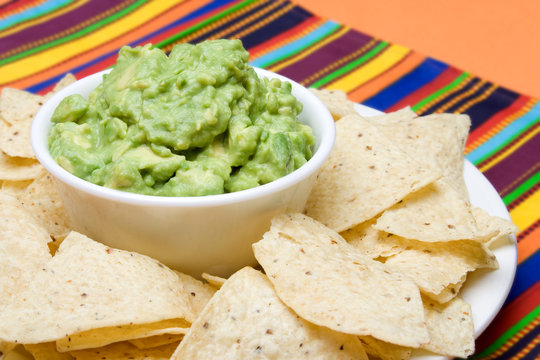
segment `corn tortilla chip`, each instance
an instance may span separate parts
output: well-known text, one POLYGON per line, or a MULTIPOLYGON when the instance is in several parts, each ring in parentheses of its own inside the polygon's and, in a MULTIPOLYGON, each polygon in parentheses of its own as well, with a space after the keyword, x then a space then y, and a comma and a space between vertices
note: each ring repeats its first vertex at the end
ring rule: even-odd
POLYGON ((411 279, 391 271, 386 266, 363 255, 335 232, 310 218, 300 214, 285 214, 273 219, 270 231, 265 234, 263 239, 253 245, 255 256, 274 285, 279 297, 299 315, 310 322, 342 332, 358 335, 370 335, 381 340, 404 346, 416 347, 428 341, 427 331, 424 323, 422 305, 418 288, 411 279))
POLYGON ((378 358, 382 360, 407 360, 411 357, 412 349, 389 343, 384 342, 370 336, 361 336, 360 340, 365 349, 367 353, 373 357, 378 358))
POLYGON ((226 279, 218 276, 213 275, 206 273, 204 273, 201 275, 204 280, 208 282, 208 284, 217 289, 218 289, 225 283, 226 279))
POLYGON ((7 155, 2 151, 0 151, 0 180, 8 180, 15 181, 26 180, 30 180, 34 179, 38 175, 42 168, 42 167, 38 161, 34 159, 15 157, 11 157, 7 155))
POLYGON ((385 264, 389 269, 410 276, 419 287, 421 291, 438 295, 449 285, 458 283, 467 273, 480 268, 497 269, 498 265, 495 255, 483 244, 472 240, 466 240, 436 243, 430 243, 403 239, 395 241, 401 241, 402 251, 386 259, 385 264))
POLYGON ((93 360, 97 359, 116 360, 124 360, 128 359, 135 360, 169 360, 171 356, 177 347, 177 343, 173 343, 158 347, 146 349, 139 349, 133 345, 127 342, 121 342, 99 348, 84 350, 74 351, 70 353, 76 360, 93 360))
POLYGON ((0 119, 0 150, 12 157, 32 158, 36 158, 31 145, 30 136, 30 131, 33 119, 34 118, 29 118, 15 122, 11 125, 0 119))
POLYGON ((449 301, 458 295, 461 288, 465 282, 467 277, 465 274, 458 282, 449 285, 442 290, 439 294, 435 294, 428 292, 424 291, 423 294, 425 297, 435 301, 441 304, 445 303, 449 301))
POLYGON ((33 180, 23 180, 19 181, 3 180, 1 186, 1 192, 17 197, 21 195, 25 192, 27 187, 31 184, 33 180))
POLYGON ((511 221, 495 216, 491 215, 481 208, 473 207, 472 212, 474 217, 482 239, 489 245, 493 243, 497 239, 501 237, 517 233, 518 229, 511 221))
POLYGON ((75 358, 68 353, 63 353, 58 351, 54 342, 48 342, 46 343, 32 344, 28 344, 24 346, 27 351, 33 356, 35 360, 71 360, 75 358))
POLYGON ((316 183, 306 205, 307 214, 331 228, 339 232, 346 230, 371 218, 398 202, 406 196, 430 183, 440 177, 437 173, 424 168, 397 148, 392 141, 381 134, 371 123, 359 116, 349 115, 336 122, 336 145, 318 175, 316 183))
POLYGON ((40 95, 36 95, 26 91, 13 88, 5 87, 0 94, 0 118, 11 124, 34 117, 44 102, 44 97, 40 95))
POLYGON ((26 209, 33 214, 48 231, 55 238, 67 236, 72 227, 66 212, 62 201, 56 189, 52 176, 44 168, 37 177, 27 189, 24 194, 20 197, 26 209))
POLYGON ((193 318, 197 318, 200 314, 203 309, 214 294, 216 292, 216 288, 208 284, 206 284, 194 278, 189 275, 182 273, 176 270, 175 272, 182 282, 186 293, 190 295, 188 297, 193 314, 193 318))
POLYGON ((469 202, 463 199, 454 188, 441 179, 408 196, 399 203, 384 212, 373 227, 377 229, 409 239, 413 239, 428 242, 436 242, 469 239, 478 239, 482 237, 478 230, 469 202))
POLYGON ((442 178, 459 192, 462 198, 467 199, 468 195, 463 176, 464 158, 464 151, 470 125, 470 119, 468 115, 446 114, 436 114, 420 117, 411 117, 405 108, 397 112, 380 117, 368 118, 372 123, 376 125, 378 130, 394 142, 403 151, 426 167, 437 169, 443 174, 442 178))
POLYGON ((386 113, 381 115, 371 116, 367 118, 371 123, 377 125, 391 125, 403 123, 411 120, 419 116, 412 110, 410 106, 408 106, 394 112, 386 113))
POLYGON ((368 359, 357 337, 338 333, 326 328, 314 325, 300 318, 280 301, 267 277, 254 269, 246 267, 231 276, 210 301, 199 318, 195 321, 173 356, 171 360, 190 359, 249 359, 272 358, 295 359, 305 358, 320 359, 368 359))
MULTIPOLYGON (((0 308, 4 309, 4 307, 13 302, 17 294, 27 287, 34 277, 51 258, 47 244, 51 240, 45 228, 41 227, 34 217, 25 210, 20 202, 14 197, 1 193, 0 194, 0 308)), ((0 335, 0 342, 4 339, 0 335)))
POLYGON ((372 219, 343 232, 339 234, 344 237, 347 242, 356 248, 364 255, 374 259, 381 257, 388 257, 396 254, 403 250, 400 243, 392 240, 399 237, 395 235, 383 232, 372 227, 376 223, 376 219, 372 219))
POLYGON ((343 117, 351 114, 355 114, 354 103, 348 100, 346 93, 340 90, 322 90, 311 88, 310 87, 310 91, 317 96, 329 110, 335 120, 338 120, 343 117))
POLYGON ((63 352, 102 347, 117 342, 149 337, 166 334, 185 334, 190 325, 185 319, 171 319, 150 323, 135 325, 123 325, 89 330, 69 335, 69 336, 56 341, 56 346, 59 351, 63 352))
POLYGON ((128 340, 130 341, 128 342, 135 346, 139 349, 148 349, 157 347, 173 343, 179 343, 183 338, 185 334, 165 334, 161 335, 157 335, 144 338, 128 340))
POLYGON ((10 302, 0 314, 0 340, 25 344, 54 341, 79 332, 105 327, 144 324, 170 319, 184 319, 191 316, 191 311, 186 293, 179 278, 174 272, 155 260, 139 254, 110 248, 73 231, 63 242, 53 258, 34 275, 33 281, 10 302))
POLYGON ((466 358, 474 353, 475 346, 474 327, 472 317, 471 306, 459 297, 457 297, 445 304, 439 304, 435 301, 425 300, 425 315, 427 326, 429 330, 430 342, 421 347, 427 350, 432 351, 438 354, 461 358, 466 358))

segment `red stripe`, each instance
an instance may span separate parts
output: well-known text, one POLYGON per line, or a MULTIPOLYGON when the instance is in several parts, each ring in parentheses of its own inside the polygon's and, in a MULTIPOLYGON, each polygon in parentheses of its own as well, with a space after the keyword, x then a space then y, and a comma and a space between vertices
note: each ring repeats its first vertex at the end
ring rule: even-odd
POLYGON ((521 95, 509 106, 505 109, 495 114, 490 118, 479 126, 472 132, 470 133, 467 141, 467 145, 475 141, 490 130, 492 128, 509 116, 521 110, 531 98, 523 95, 521 95))
POLYGON ((270 39, 265 42, 248 49, 252 58, 257 57, 258 53, 264 50, 290 38, 301 32, 310 26, 321 19, 317 17, 311 17, 294 27, 285 32, 282 33, 278 36, 274 37, 270 39))
POLYGON ((410 94, 395 104, 385 111, 388 112, 396 111, 402 108, 410 105, 411 106, 419 102, 423 99, 447 85, 449 84, 463 72, 453 67, 449 67, 439 75, 439 76, 416 91, 410 94))
POLYGON ((0 7, 0 12, 4 15, 0 18, 5 18, 13 14, 10 14, 19 11, 24 10, 32 6, 36 6, 44 2, 45 0, 36 1, 34 0, 21 0, 17 1, 14 1, 2 7, 0 7))
POLYGON ((538 282, 524 292, 510 304, 504 307, 487 329, 476 341, 477 354, 479 353, 496 341, 500 337, 510 328, 521 320, 538 306, 538 299, 540 299, 540 282, 538 282))

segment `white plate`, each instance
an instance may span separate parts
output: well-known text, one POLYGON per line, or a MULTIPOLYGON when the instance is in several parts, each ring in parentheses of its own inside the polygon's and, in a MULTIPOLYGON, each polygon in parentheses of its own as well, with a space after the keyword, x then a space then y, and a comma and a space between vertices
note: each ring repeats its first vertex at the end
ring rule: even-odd
MULTIPOLYGON (((516 238, 512 235, 512 240, 500 243, 492 249, 499 263, 499 270, 478 270, 469 275, 461 293, 465 301, 471 304, 476 338, 484 331, 498 313, 507 297, 513 282, 517 265, 517 253, 516 238)), ((505 205, 495 189, 480 171, 469 161, 465 159, 464 170, 464 176, 472 205, 482 208, 491 215, 498 216, 510 220, 510 216, 505 205)), ((355 111, 364 116, 371 116, 383 114, 377 110, 361 105, 355 105, 355 111)), ((422 354, 419 352, 414 354, 415 359, 429 360, 436 359, 445 359, 445 357, 422 354)))

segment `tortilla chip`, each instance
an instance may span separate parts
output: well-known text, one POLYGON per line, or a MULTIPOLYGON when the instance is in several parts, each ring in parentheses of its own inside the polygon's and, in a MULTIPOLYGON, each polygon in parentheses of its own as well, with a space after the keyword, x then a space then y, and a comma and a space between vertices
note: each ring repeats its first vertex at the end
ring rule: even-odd
POLYGON ((124 360, 128 359, 135 360, 169 360, 177 347, 176 343, 148 349, 139 349, 133 345, 127 342, 120 342, 104 347, 92 349, 76 351, 71 352, 71 355, 77 360, 93 360, 97 359, 116 360, 124 360))
POLYGON ((24 345, 25 349, 30 353, 31 353, 35 360, 71 360, 75 358, 68 353, 63 353, 58 351, 54 342, 49 342, 45 343, 35 344, 30 344, 24 345))
POLYGON ((442 180, 439 180, 406 197, 403 201, 384 212, 373 227, 377 229, 409 239, 413 239, 426 242, 437 242, 468 239, 478 239, 480 235, 469 202, 463 199, 454 188, 442 180))
POLYGON ((373 357, 378 358, 382 360, 407 360, 411 357, 412 349, 396 345, 381 341, 370 336, 361 336, 360 340, 365 349, 367 353, 373 357))
POLYGON ((474 329, 471 309, 470 305, 460 298, 457 297, 447 303, 442 305, 430 300, 425 300, 425 315, 430 337, 430 342, 421 347, 427 350, 432 351, 438 354, 461 358, 466 358, 474 353, 475 346, 474 329))
POLYGON ((30 131, 33 119, 34 118, 28 118, 16 122, 11 125, 0 119, 0 150, 12 157, 32 158, 35 159, 36 157, 33 151, 30 139, 30 131))
POLYGON ((407 122, 418 117, 418 115, 412 110, 410 105, 399 110, 392 112, 374 116, 371 116, 365 119, 369 120, 372 124, 377 125, 392 125, 407 122))
POLYGON ((149 337, 129 340, 129 344, 130 343, 135 346, 139 349, 148 349, 157 347, 173 343, 179 343, 183 338, 185 334, 164 334, 162 335, 157 335, 149 337))
POLYGON ((32 213, 48 231, 55 238, 67 236, 72 227, 66 212, 62 201, 56 189, 53 178, 44 168, 20 198, 26 209, 32 213))
POLYGON ((216 288, 208 284, 206 284, 194 278, 189 275, 182 273, 176 270, 175 272, 182 282, 185 292, 189 294, 189 300, 191 308, 193 312, 193 319, 197 318, 216 291, 216 288))
POLYGON ((94 329, 72 334, 56 341, 56 348, 62 352, 102 347, 113 343, 128 340, 152 337, 157 335, 170 334, 180 334, 184 335, 187 331, 190 325, 185 319, 170 319, 156 322, 136 325, 124 325, 94 329))
POLYGON ((26 120, 34 117, 44 102, 44 97, 40 95, 36 95, 29 92, 13 88, 4 87, 0 95, 0 118, 13 125, 15 123, 22 120, 26 120))
POLYGON ((354 107, 354 103, 348 100, 346 93, 340 90, 329 90, 310 88, 309 90, 319 98, 328 109, 336 121, 348 115, 352 114, 356 114, 354 107))
POLYGON ((71 84, 78 80, 76 78, 72 73, 66 73, 62 79, 57 83, 52 91, 54 93, 55 93, 61 90, 71 84))
POLYGON ((207 274, 209 273, 204 273, 201 275, 204 280, 208 282, 208 284, 217 289, 218 289, 224 284, 227 279, 218 276, 207 274))
POLYGON ((346 230, 371 218, 398 202, 410 193, 420 189, 438 178, 438 174, 422 167, 398 149, 393 142, 381 134, 371 123, 359 116, 349 115, 336 122, 336 144, 327 161, 323 165, 306 206, 307 214, 331 228, 339 232, 346 230))
POLYGON ((25 192, 27 187, 32 183, 32 180, 13 181, 7 180, 3 180, 1 186, 1 192, 16 197, 20 196, 25 192))
POLYGON ((194 323, 171 359, 216 359, 272 358, 295 359, 303 358, 326 359, 368 359, 357 337, 339 333, 311 324, 299 317, 280 301, 267 277, 254 269, 246 267, 231 276, 214 296, 199 318, 194 323))
POLYGON ((474 217, 482 239, 489 245, 493 243, 498 238, 514 234, 520 230, 510 221, 496 216, 492 216, 484 210, 477 207, 472 207, 472 213, 474 217))
POLYGON ((426 167, 439 170, 442 174, 442 178, 450 185, 456 189, 462 198, 467 199, 468 193, 465 185, 463 173, 465 144, 470 126, 470 119, 468 115, 448 114, 436 114, 420 117, 411 116, 410 111, 403 109, 395 113, 367 119, 377 126, 378 130, 398 145, 400 149, 426 167))
POLYGON ((8 180, 15 181, 26 180, 30 180, 34 179, 38 175, 42 168, 42 167, 38 161, 34 159, 23 158, 17 157, 11 157, 7 155, 2 151, 0 151, 0 180, 8 180))
MULTIPOLYGON (((51 258, 47 244, 50 240, 49 235, 45 229, 39 225, 32 215, 27 212, 16 198, 0 192, 0 309, 13 302, 17 294, 27 287, 34 277, 51 258)), ((6 340, 0 336, 0 340, 6 340)))
POLYGON ((16 346, 18 344, 4 342, 0 340, 0 360, 5 359, 9 353, 11 353, 16 346))
POLYGON ((376 223, 376 219, 372 219, 343 232, 339 234, 344 237, 347 242, 356 248, 364 255, 374 259, 381 257, 388 257, 396 254, 403 250, 402 246, 399 242, 393 241, 396 238, 400 238, 395 235, 383 232, 372 227, 376 223))
POLYGON ((0 314, 0 339, 24 344, 54 341, 63 338, 67 335, 98 328, 152 323, 169 319, 185 319, 191 315, 188 297, 177 275, 159 262, 143 255, 110 248, 73 231, 63 242, 53 258, 34 275, 33 281, 10 302, 0 314))
POLYGON ((480 268, 497 269, 498 265, 495 255, 483 244, 472 240, 468 240, 434 243, 429 243, 411 240, 402 239, 397 241, 401 242, 403 251, 386 259, 385 264, 389 269, 406 275, 413 279, 422 292, 438 295, 449 285, 458 283, 467 273, 480 268))
POLYGON ((358 335, 370 335, 381 340, 404 346, 416 347, 428 341, 428 337, 423 318, 422 304, 418 287, 408 278, 389 270, 386 266, 363 255, 335 232, 310 218, 300 214, 285 214, 273 219, 270 231, 265 234, 263 239, 253 245, 255 256, 274 285, 279 297, 299 315, 310 322, 338 331, 358 335))
POLYGON ((458 295, 461 288, 465 282, 467 277, 465 274, 457 283, 450 284, 442 290, 439 294, 435 294, 427 292, 422 292, 426 297, 437 302, 441 304, 445 303, 451 300, 458 295))

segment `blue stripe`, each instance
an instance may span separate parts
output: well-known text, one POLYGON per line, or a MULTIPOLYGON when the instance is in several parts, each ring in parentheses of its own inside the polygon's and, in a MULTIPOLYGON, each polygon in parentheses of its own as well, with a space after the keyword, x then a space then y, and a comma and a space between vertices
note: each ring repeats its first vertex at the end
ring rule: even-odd
POLYGON ((442 72, 448 68, 448 65, 444 63, 428 57, 422 64, 406 75, 374 96, 363 102, 364 105, 383 111, 384 111, 404 98, 438 77, 442 72))
MULTIPOLYGON (((142 44, 152 37, 169 29, 191 20, 205 13, 213 10, 234 1, 235 0, 216 0, 176 21, 154 32, 128 44, 130 46, 134 46, 142 44)), ((108 58, 117 54, 120 48, 118 48, 86 63, 68 71, 75 74, 108 58)), ((63 73, 27 88, 25 90, 36 93, 44 89, 57 83, 66 73, 63 73)))
POLYGON ((315 42, 319 41, 319 39, 336 30, 340 25, 332 21, 327 21, 310 33, 299 39, 250 62, 251 66, 264 67, 272 63, 276 59, 286 56, 287 54, 296 52, 315 42))
POLYGON ((524 292, 531 287, 536 283, 540 281, 540 251, 536 251, 536 253, 518 265, 514 282, 507 298, 505 304, 506 305, 510 303, 518 297, 524 292))
POLYGON ((4 19, 0 20, 0 30, 3 30, 11 26, 15 25, 19 23, 35 17, 52 11, 58 8, 66 5, 72 1, 70 0, 49 0, 37 6, 29 8, 19 13, 14 14, 4 19))
POLYGON ((468 160, 475 164, 481 161, 485 156, 489 156, 503 146, 503 144, 517 136, 535 123, 540 119, 540 102, 538 102, 528 113, 515 120, 498 133, 492 137, 479 147, 471 152, 466 156, 468 160))

